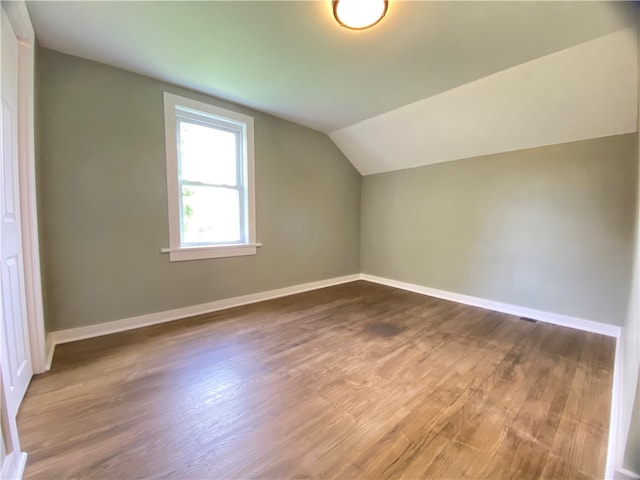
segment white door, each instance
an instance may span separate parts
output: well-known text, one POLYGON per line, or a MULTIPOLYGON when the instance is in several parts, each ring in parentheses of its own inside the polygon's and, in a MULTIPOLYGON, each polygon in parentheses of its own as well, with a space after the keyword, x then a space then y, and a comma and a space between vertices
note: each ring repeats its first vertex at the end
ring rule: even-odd
POLYGON ((21 244, 18 179, 18 42, 8 18, 2 8, 1 29, 1 94, 2 106, 0 148, 1 155, 0 182, 0 268, 1 295, 0 316, 2 341, 0 345, 4 394, 7 405, 7 412, 11 417, 15 415, 32 376, 32 370, 24 289, 24 277, 21 244))

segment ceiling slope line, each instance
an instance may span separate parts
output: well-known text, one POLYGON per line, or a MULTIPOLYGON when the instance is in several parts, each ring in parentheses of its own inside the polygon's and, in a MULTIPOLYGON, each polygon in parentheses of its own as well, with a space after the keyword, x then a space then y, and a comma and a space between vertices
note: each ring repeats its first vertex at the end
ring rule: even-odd
POLYGON ((491 154, 633 132, 637 130, 638 47, 636 31, 627 28, 521 64, 452 89, 370 118, 330 133, 330 137, 362 175, 366 175, 491 154))

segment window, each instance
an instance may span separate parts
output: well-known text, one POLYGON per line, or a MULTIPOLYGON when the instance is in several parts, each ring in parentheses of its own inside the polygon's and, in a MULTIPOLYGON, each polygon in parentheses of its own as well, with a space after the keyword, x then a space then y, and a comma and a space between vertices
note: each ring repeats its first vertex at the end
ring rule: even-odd
POLYGON ((190 260, 254 254, 260 245, 256 243, 253 168, 253 118, 249 116, 164 92, 165 129, 170 246, 162 251, 170 254, 170 261, 190 260))

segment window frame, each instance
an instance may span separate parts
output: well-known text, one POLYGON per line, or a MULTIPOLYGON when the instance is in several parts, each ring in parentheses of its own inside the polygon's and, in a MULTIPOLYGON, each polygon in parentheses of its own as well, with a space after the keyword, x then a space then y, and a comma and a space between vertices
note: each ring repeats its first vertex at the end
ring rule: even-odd
POLYGON ((170 93, 164 91, 164 110, 169 236, 169 248, 160 249, 164 253, 169 253, 171 261, 179 261, 249 255, 255 255, 260 244, 256 240, 255 209, 254 152, 254 132, 253 117, 230 110, 170 93), (242 159, 235 167, 240 169, 239 176, 241 235, 241 241, 237 243, 221 243, 183 244, 181 218, 182 199, 181 190, 183 182, 179 175, 178 142, 179 134, 178 127, 180 118, 207 126, 236 132, 239 140, 242 159))

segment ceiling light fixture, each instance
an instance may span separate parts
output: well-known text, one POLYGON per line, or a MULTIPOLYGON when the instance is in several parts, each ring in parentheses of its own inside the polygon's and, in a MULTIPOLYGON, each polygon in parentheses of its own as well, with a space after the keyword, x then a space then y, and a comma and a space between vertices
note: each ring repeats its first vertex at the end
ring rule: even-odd
POLYGON ((340 25, 353 30, 364 30, 380 22, 385 15, 388 7, 388 0, 333 0, 333 13, 335 18, 340 25))

